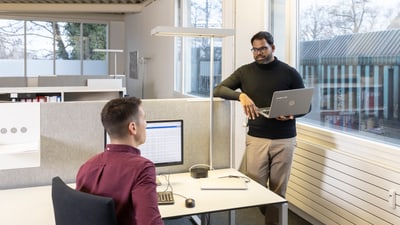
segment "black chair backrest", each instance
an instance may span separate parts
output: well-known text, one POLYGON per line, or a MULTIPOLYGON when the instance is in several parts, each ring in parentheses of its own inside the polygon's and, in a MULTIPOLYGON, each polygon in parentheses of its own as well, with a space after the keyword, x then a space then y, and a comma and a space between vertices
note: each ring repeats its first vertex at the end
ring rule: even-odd
POLYGON ((94 195, 78 191, 66 185, 62 179, 57 176, 52 179, 52 199, 56 225, 117 225, 117 221, 116 216, 114 202, 112 198, 94 195))

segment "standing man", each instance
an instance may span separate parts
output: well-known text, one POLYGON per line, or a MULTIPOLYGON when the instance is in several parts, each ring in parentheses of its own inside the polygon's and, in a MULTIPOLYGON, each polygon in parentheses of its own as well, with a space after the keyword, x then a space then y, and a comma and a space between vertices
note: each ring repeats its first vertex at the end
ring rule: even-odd
MULTIPOLYGON (((251 39, 251 51, 255 61, 240 67, 218 85, 214 88, 214 96, 230 100, 235 100, 239 101, 243 107, 244 112, 248 119, 248 132, 246 136, 246 150, 241 167, 244 173, 261 184, 283 197, 285 197, 296 142, 295 138, 296 134, 296 123, 294 115, 286 116, 280 116, 276 118, 268 119, 258 114, 258 107, 267 107, 271 102, 272 96, 274 91, 291 89, 304 88, 303 80, 298 72, 293 68, 279 60, 274 55, 275 47, 273 37, 269 32, 262 31, 255 34, 251 39)), ((267 225, 278 223, 278 211, 276 207, 271 206, 261 210, 265 215, 267 225)))
POLYGON ((154 163, 149 160, 141 156, 138 146, 144 143, 146 139, 146 126, 145 113, 141 103, 141 100, 135 97, 113 99, 106 103, 101 113, 101 120, 104 127, 110 138, 110 144, 107 145, 105 151, 93 157, 81 166, 76 178, 76 189, 85 192, 103 196, 112 197, 115 203, 118 225, 163 225, 158 206, 158 202, 156 190, 156 176, 154 163))

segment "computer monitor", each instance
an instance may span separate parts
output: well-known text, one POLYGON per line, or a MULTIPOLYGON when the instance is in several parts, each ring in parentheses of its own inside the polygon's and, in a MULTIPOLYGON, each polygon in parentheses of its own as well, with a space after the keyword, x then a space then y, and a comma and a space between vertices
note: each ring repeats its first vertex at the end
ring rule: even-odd
MULTIPOLYGON (((160 120, 156 121, 147 121, 146 134, 146 139, 145 143, 139 146, 140 151, 142 156, 150 160, 158 167, 162 166, 177 165, 183 164, 183 120, 160 120)), ((106 144, 109 143, 109 138, 106 133, 105 140, 106 144)))

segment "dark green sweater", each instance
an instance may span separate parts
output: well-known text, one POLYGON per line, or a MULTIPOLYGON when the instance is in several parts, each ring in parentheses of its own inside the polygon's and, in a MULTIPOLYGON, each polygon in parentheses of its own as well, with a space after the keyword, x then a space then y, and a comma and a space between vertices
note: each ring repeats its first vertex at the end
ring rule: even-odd
MULTIPOLYGON (((258 108, 270 106, 272 95, 274 91, 300 88, 304 88, 304 84, 300 75, 295 69, 280 61, 275 57, 274 61, 268 64, 259 64, 255 62, 242 66, 236 70, 233 74, 216 86, 214 90, 214 97, 219 97, 230 100, 239 100, 239 96, 241 92, 245 93, 250 97, 258 108), (236 91, 238 88, 242 92, 236 91)), ((275 119, 268 119, 260 115, 259 117, 254 120, 249 119, 248 123, 249 127, 248 135, 257 137, 273 139, 290 138, 296 136, 296 127, 295 120, 280 121, 275 119)))

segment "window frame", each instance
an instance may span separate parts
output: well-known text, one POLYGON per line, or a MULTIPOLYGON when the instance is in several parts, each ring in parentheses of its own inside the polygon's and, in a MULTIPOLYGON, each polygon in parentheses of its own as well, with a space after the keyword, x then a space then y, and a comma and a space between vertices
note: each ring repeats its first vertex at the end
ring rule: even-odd
MULTIPOLYGON (((206 37, 201 38, 195 37, 175 37, 174 44, 174 95, 181 97, 194 97, 198 98, 209 97, 210 90, 208 89, 202 93, 190 93, 193 89, 193 84, 192 80, 188 79, 188 75, 193 76, 191 71, 192 57, 186 57, 193 54, 191 47, 193 39, 198 42, 208 42, 208 49, 210 45, 210 38, 206 37)), ((218 65, 214 67, 214 71, 217 70, 221 72, 219 79, 222 79, 224 72, 226 68, 231 69, 231 67, 227 67, 223 62, 227 60, 232 61, 233 58, 233 54, 225 54, 226 50, 223 48, 233 42, 233 39, 225 38, 213 38, 214 46, 214 66, 217 62, 215 55, 219 54, 224 56, 218 65), (225 55, 232 56, 229 60, 225 55)), ((188 20, 187 15, 189 14, 184 10, 188 8, 188 0, 175 0, 176 5, 175 12, 176 10, 175 26, 187 27, 186 23, 182 22, 188 20)), ((226 3, 226 1, 221 1, 222 9, 222 21, 221 28, 233 26, 231 22, 233 15, 226 13, 232 11, 224 9, 233 7, 233 3, 226 3)), ((209 77, 204 83, 209 89, 209 77)), ((214 86, 221 81, 214 78, 214 86)), ((214 72, 214 77, 216 77, 216 72, 214 72)), ((198 61, 200 65, 200 61, 198 61)))

